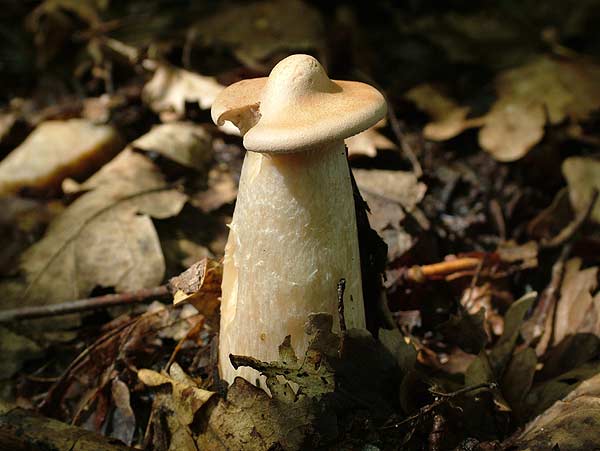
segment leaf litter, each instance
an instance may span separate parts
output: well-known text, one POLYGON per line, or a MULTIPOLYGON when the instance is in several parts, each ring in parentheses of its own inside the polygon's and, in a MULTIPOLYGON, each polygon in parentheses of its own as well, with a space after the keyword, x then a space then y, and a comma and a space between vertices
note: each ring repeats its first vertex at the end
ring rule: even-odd
MULTIPOLYGON (((5 359, 1 398, 118 439, 133 446, 160 449, 459 449, 588 449, 600 441, 593 429, 600 344, 598 311, 597 154, 598 69, 589 2, 582 2, 567 12, 523 3, 519 13, 533 21, 529 35, 505 9, 494 6, 484 14, 474 5, 433 11, 425 5, 398 10, 379 5, 338 5, 333 12, 298 1, 193 5, 183 2, 175 13, 166 1, 134 6, 101 1, 77 2, 46 0, 33 8, 15 5, 6 8, 19 24, 26 15, 28 29, 13 33, 16 43, 23 33, 35 45, 12 52, 4 79, 11 96, 1 110, 0 156, 22 146, 51 119, 60 128, 84 119, 89 129, 109 128, 123 141, 84 168, 69 152, 45 139, 38 153, 55 151, 61 171, 44 164, 35 182, 52 173, 52 183, 13 191, 0 222, 9 244, 1 258, 3 307, 61 303, 86 296, 167 284, 178 305, 152 303, 77 315, 77 321, 7 323, 1 327, 0 347, 5 359), (221 268, 219 261, 236 196, 243 151, 239 137, 211 124, 207 110, 222 87, 238 79, 262 76, 284 55, 300 51, 318 55, 336 79, 372 79, 383 88, 392 108, 387 122, 347 141, 354 176, 369 211, 360 212, 361 254, 367 256, 362 279, 376 286, 365 290, 371 331, 332 332, 330 316, 314 315, 306 328, 314 343, 305 356, 296 356, 287 341, 281 344, 279 361, 264 362, 234 355, 235 364, 250 365, 263 373, 258 386, 239 378, 228 390, 219 379, 216 359, 221 268), (47 69, 60 66, 60 76, 47 69), (108 162, 128 142, 127 148, 108 162)), ((18 169, 33 175, 34 163, 28 155, 18 169)), ((79 143, 94 143, 85 130, 79 143)))

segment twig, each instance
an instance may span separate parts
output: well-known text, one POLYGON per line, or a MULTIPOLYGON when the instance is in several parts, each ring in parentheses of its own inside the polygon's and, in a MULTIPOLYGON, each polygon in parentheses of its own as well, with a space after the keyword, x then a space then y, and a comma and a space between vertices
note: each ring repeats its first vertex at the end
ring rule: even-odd
POLYGON ((470 386, 464 387, 456 391, 448 393, 431 392, 439 399, 436 399, 431 403, 419 409, 419 411, 399 422, 389 425, 382 426, 381 429, 387 429, 398 428, 403 425, 419 419, 427 415, 442 405, 457 397, 465 394, 469 392, 481 389, 492 390, 496 388, 497 384, 494 382, 488 382, 470 386))
POLYGON ((392 103, 384 90, 370 77, 365 73, 359 70, 357 72, 359 76, 377 88, 382 94, 386 102, 390 126, 397 140, 401 147, 402 151, 413 167, 413 172, 418 179, 424 174, 422 168, 414 151, 408 142, 402 130, 402 127, 397 117, 392 103))
POLYGON ((424 282, 427 278, 447 276, 446 275, 467 270, 475 270, 482 265, 483 260, 480 258, 468 257, 464 257, 432 264, 419 266, 414 266, 408 269, 406 276, 407 279, 415 282, 424 282))
POLYGON ((112 294, 56 304, 40 306, 19 308, 0 311, 0 323, 18 320, 32 319, 46 317, 61 315, 97 309, 102 309, 115 306, 141 303, 150 300, 160 298, 165 298, 169 296, 169 292, 166 284, 158 287, 150 288, 127 293, 112 294))
POLYGON ((344 301, 343 301, 345 289, 346 281, 344 278, 341 278, 337 285, 338 309, 339 320, 340 324, 340 331, 344 334, 347 329, 345 320, 344 305, 344 301))
POLYGON ((549 239, 541 240, 540 247, 545 248, 554 248, 562 245, 573 237, 580 229, 587 220, 592 212, 599 194, 598 190, 594 190, 589 202, 586 206, 586 208, 579 211, 575 218, 555 236, 549 239))
POLYGON ((386 94, 384 94, 388 109, 388 116, 391 128, 398 142, 400 143, 402 151, 409 160, 413 168, 413 172, 418 179, 423 175, 423 171, 414 151, 407 141, 406 137, 403 132, 399 121, 396 115, 393 107, 386 94))

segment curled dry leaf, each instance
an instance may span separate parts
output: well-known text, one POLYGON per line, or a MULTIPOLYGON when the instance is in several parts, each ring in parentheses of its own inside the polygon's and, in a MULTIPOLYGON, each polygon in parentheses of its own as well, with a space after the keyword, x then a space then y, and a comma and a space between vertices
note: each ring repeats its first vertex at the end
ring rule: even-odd
MULTIPOLYGON (((586 209, 591 202, 594 191, 600 191, 600 160, 592 158, 578 157, 572 157, 564 160, 562 166, 562 171, 568 183, 570 203, 575 211, 580 212, 586 209)), ((600 198, 598 198, 593 207, 590 217, 595 223, 600 223, 600 198)))
POLYGON ((178 214, 186 200, 186 196, 168 186, 155 166, 142 155, 126 150, 81 186, 89 191, 81 196, 51 223, 44 238, 29 248, 22 256, 20 266, 26 275, 26 285, 16 300, 21 305, 43 305, 86 297, 95 286, 114 287, 118 291, 131 291, 160 284, 164 275, 165 264, 158 237, 151 218, 165 218, 178 214))
POLYGON ((232 6, 224 9, 219 13, 202 21, 195 26, 194 31, 201 43, 208 46, 216 44, 230 48, 239 61, 251 68, 258 70, 264 70, 262 63, 271 56, 277 54, 285 54, 291 51, 298 51, 323 53, 323 36, 324 26, 319 12, 300 0, 270 0, 232 6))
POLYGON ((558 344, 569 335, 588 332, 600 335, 600 292, 594 294, 598 286, 598 267, 593 267, 581 269, 582 261, 578 257, 567 261, 560 292, 560 297, 556 309, 553 338, 554 344, 558 344))
POLYGON ((30 134, 26 140, 9 154, 0 164, 0 194, 14 193, 25 188, 35 191, 40 191, 57 188, 65 177, 74 177, 86 175, 112 158, 122 147, 122 142, 116 130, 107 125, 95 125, 86 120, 73 119, 66 121, 48 121, 41 124, 30 134))
POLYGON ((149 132, 132 142, 132 147, 138 149, 150 152, 156 152, 182 165, 196 170, 200 172, 205 172, 212 157, 211 137, 203 127, 187 122, 174 122, 154 126, 149 132))
POLYGON ((345 140, 349 158, 359 155, 365 155, 369 157, 377 157, 377 149, 390 150, 394 150, 398 147, 391 141, 376 130, 385 126, 385 120, 381 120, 374 126, 360 133, 345 140))
POLYGON ((168 285, 170 290, 174 297, 174 304, 186 302, 192 305, 207 318, 213 318, 217 311, 220 305, 219 298, 221 294, 222 268, 221 262, 206 258, 193 265, 184 272, 178 276, 170 279, 168 285))
POLYGON ((160 114, 162 119, 175 119, 180 118, 184 115, 186 102, 197 102, 201 109, 207 109, 211 107, 214 100, 224 87, 217 82, 213 77, 208 77, 166 64, 153 61, 146 61, 145 66, 155 70, 153 77, 144 87, 142 93, 142 100, 149 105, 152 110, 160 114))

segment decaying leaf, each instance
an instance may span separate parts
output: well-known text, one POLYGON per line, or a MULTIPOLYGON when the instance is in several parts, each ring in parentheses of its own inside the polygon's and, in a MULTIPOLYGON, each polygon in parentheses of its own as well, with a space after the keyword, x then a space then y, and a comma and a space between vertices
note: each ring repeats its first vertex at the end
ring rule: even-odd
POLYGON ((338 434, 337 407, 342 411, 353 407, 370 410, 383 417, 389 413, 392 391, 386 395, 382 388, 395 386, 390 382, 398 379, 397 365, 404 365, 412 370, 416 354, 415 349, 393 334, 386 334, 386 347, 376 341, 368 332, 352 329, 340 337, 332 332, 333 319, 330 314, 310 314, 305 331, 311 338, 306 355, 301 358, 296 357, 289 335, 279 347, 280 360, 273 362, 262 362, 251 357, 231 356, 232 365, 249 366, 259 371, 266 379, 266 385, 271 395, 238 377, 229 389, 226 399, 222 399, 207 415, 207 424, 197 441, 201 448, 258 450, 277 449, 315 449, 332 442, 338 434))
POLYGON ((277 1, 270 0, 245 4, 233 5, 214 16, 208 18, 197 24, 194 31, 201 43, 206 46, 215 45, 230 48, 238 59, 248 67, 264 71, 262 64, 269 57, 278 53, 287 53, 291 51, 315 51, 323 53, 323 23, 319 12, 300 0, 285 0, 277 1))
POLYGON ((205 171, 212 157, 211 137, 203 127, 191 123, 183 122, 174 122, 155 126, 146 134, 137 139, 131 143, 133 148, 139 149, 150 152, 156 152, 182 165, 196 170, 201 172, 205 171))
MULTIPOLYGON (((204 432, 200 434, 196 442, 199 449, 226 450, 263 451, 271 449, 283 449, 287 450, 314 449, 318 444, 330 442, 337 434, 336 418, 321 409, 308 397, 288 401, 271 397, 263 390, 238 377, 229 388, 226 399, 220 400, 216 407, 209 412, 204 432)), ((288 393, 293 397, 293 392, 290 388, 288 393)))
POLYGON ((79 119, 73 119, 66 121, 48 121, 39 125, 22 144, 12 151, 0 164, 0 194, 13 193, 25 188, 35 191, 58 188, 64 178, 88 175, 92 170, 97 168, 114 156, 122 147, 121 139, 113 127, 102 125, 95 125, 88 121, 79 119))
POLYGON ((148 369, 142 369, 138 371, 138 377, 145 385, 153 387, 166 384, 170 384, 172 388, 173 404, 178 419, 181 424, 188 426, 192 423, 197 412, 215 393, 198 387, 198 384, 184 372, 182 368, 175 362, 171 366, 168 374, 159 373, 148 369))
MULTIPOLYGON (((568 183, 570 203, 575 211, 579 212, 586 209, 591 201, 594 191, 600 191, 600 160, 592 158, 578 157, 572 157, 564 160, 562 166, 562 171, 568 183)), ((593 207, 590 218, 597 223, 600 223, 600 198, 598 198, 593 207)))
POLYGON ((527 425, 525 429, 516 437, 508 440, 507 444, 513 449, 520 451, 543 451, 551 449, 575 451, 587 451, 600 447, 600 375, 595 375, 582 383, 562 400, 557 402, 527 425))
POLYGON ((23 254, 20 265, 26 276, 26 286, 18 299, 19 305, 41 305, 82 298, 88 295, 95 286, 114 287, 118 291, 127 291, 159 285, 164 275, 165 265, 159 241, 150 217, 163 218, 178 214, 186 200, 186 196, 168 186, 155 166, 143 156, 126 150, 81 186, 90 191, 81 196, 51 223, 44 238, 32 246, 23 254))
POLYGON ((381 120, 374 126, 360 133, 345 140, 349 158, 359 155, 365 155, 369 157, 377 157, 377 149, 388 150, 394 150, 398 148, 393 142, 377 131, 377 130, 385 125, 385 120, 381 120))
POLYGON ((111 388, 112 397, 116 408, 113 414, 112 429, 112 436, 120 440, 124 443, 128 445, 132 443, 135 431, 136 423, 135 415, 132 408, 130 400, 130 392, 128 386, 117 378, 112 381, 111 388))
POLYGON ((212 318, 216 312, 220 305, 219 298, 221 294, 222 267, 222 263, 206 258, 193 265, 180 275, 169 280, 168 286, 174 297, 174 305, 182 302, 186 302, 192 305, 207 318, 212 318))
POLYGON ((154 111, 160 114, 163 119, 177 119, 183 117, 186 102, 198 102, 201 109, 207 109, 211 107, 214 100, 224 87, 214 79, 163 63, 159 63, 152 61, 146 61, 146 66, 155 70, 153 78, 143 87, 142 98, 150 107, 154 111))
POLYGON ((553 338, 554 344, 558 344, 567 336, 572 334, 590 332, 600 336, 600 293, 594 294, 598 285, 598 267, 593 267, 581 269, 582 261, 578 257, 567 261, 560 292, 560 296, 556 309, 553 338))

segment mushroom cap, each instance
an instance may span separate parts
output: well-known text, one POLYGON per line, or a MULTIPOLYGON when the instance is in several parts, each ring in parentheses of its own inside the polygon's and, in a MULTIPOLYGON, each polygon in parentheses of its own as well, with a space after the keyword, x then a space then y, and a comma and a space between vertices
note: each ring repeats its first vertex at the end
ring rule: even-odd
POLYGON ((372 126, 385 116, 386 104, 382 94, 370 85, 358 82, 330 80, 320 63, 312 56, 299 54, 286 57, 275 66, 268 77, 243 80, 228 87, 218 95, 212 107, 211 113, 214 122, 220 126, 226 121, 230 121, 239 128, 243 136, 244 145, 247 150, 266 153, 293 153, 322 144, 350 137, 372 126))

